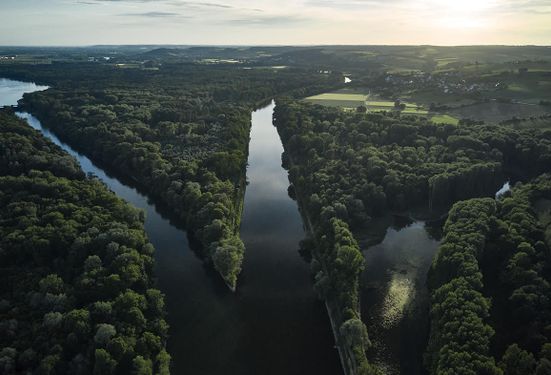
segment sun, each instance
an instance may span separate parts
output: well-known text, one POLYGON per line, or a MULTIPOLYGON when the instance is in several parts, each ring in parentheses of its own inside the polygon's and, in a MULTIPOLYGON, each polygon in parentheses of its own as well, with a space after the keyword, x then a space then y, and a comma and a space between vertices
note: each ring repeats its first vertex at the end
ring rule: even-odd
POLYGON ((452 0, 431 0, 432 5, 436 7, 441 9, 442 11, 455 12, 463 14, 478 14, 491 8, 496 4, 496 0, 458 0, 460 1, 452 0))

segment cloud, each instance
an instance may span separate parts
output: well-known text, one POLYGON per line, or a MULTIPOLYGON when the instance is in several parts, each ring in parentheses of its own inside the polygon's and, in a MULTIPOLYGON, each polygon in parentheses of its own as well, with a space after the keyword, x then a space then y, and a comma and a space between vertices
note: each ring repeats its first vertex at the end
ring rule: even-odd
POLYGON ((221 23, 238 26, 251 26, 255 25, 268 26, 288 26, 294 24, 304 24, 310 20, 292 15, 273 15, 275 16, 247 17, 224 20, 221 23))
POLYGON ((173 5, 191 6, 206 7, 223 8, 228 9, 233 8, 235 7, 226 4, 214 3, 193 2, 189 2, 185 1, 183 2, 174 2, 173 5))
POLYGON ((166 12, 150 11, 152 12, 132 13, 127 13, 117 14, 120 16, 131 16, 146 17, 155 18, 170 17, 174 17, 181 16, 181 14, 173 12, 166 12))
POLYGON ((521 1, 517 0, 505 0, 503 5, 505 10, 512 12, 519 11, 532 13, 539 14, 551 14, 551 2, 548 0, 525 0, 521 1))
POLYGON ((83 1, 79 0, 78 3, 90 4, 109 3, 163 3, 169 5, 175 6, 190 7, 206 7, 229 8, 233 8, 232 6, 225 4, 209 2, 191 1, 165 0, 85 0, 83 1))
MULTIPOLYGON (((408 9, 412 10, 437 8, 442 6, 449 7, 452 2, 458 0, 421 0, 417 1, 413 0, 306 0, 304 5, 316 8, 328 8, 344 10, 356 10, 361 9, 368 10, 371 8, 386 8, 398 6, 404 10, 408 9)), ((551 13, 551 0, 481 0, 480 4, 485 5, 488 10, 499 13, 525 13, 546 14, 551 13)))
POLYGON ((391 6, 400 3, 404 2, 404 0, 389 0, 385 1, 377 0, 346 0, 342 1, 336 0, 307 0, 305 5, 313 7, 324 8, 347 9, 367 9, 371 7, 391 6))
POLYGON ((93 2, 98 3, 120 2, 135 3, 139 3, 156 2, 158 3, 165 2, 165 0, 92 0, 93 2))

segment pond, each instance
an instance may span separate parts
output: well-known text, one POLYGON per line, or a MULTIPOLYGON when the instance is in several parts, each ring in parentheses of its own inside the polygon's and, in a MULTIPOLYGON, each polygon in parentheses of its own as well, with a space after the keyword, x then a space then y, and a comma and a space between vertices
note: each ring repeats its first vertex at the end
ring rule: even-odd
MULTIPOLYGON (((371 341, 373 345, 368 354, 368 358, 382 369, 386 375, 406 374, 411 375, 423 374, 424 370, 422 361, 428 338, 429 324, 429 292, 426 284, 428 272, 439 246, 446 214, 435 220, 428 221, 416 220, 402 216, 388 216, 374 221, 369 225, 373 230, 364 234, 359 238, 366 261, 366 268, 361 279, 361 304, 362 320, 366 323, 371 341)), ((496 199, 510 190, 511 185, 508 180, 495 194, 496 199)))
POLYGON ((422 356, 428 334, 428 313, 429 303, 426 285, 426 275, 439 245, 441 222, 428 224, 423 221, 415 221, 394 215, 381 243, 370 246, 362 246, 366 262, 366 269, 362 275, 361 284, 361 304, 362 320, 366 323, 371 341, 373 345, 368 354, 368 358, 384 370, 387 375, 404 374, 413 375, 422 373, 422 356))

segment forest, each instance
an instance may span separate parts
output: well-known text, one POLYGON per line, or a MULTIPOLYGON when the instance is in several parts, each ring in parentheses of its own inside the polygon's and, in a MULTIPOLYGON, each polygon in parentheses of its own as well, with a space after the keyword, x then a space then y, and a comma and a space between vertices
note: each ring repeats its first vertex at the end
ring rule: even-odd
POLYGON ((431 290, 431 330, 426 359, 431 374, 451 373, 472 374, 533 374, 542 375, 551 373, 551 309, 549 297, 551 293, 551 264, 550 260, 551 238, 551 176, 547 174, 525 183, 519 183, 508 193, 496 200, 486 198, 469 200, 457 203, 452 208, 444 228, 444 240, 435 258, 429 274, 429 286, 431 290))
POLYGON ((20 65, 6 67, 0 66, 0 75, 16 79, 29 80, 54 86, 48 90, 23 96, 22 108, 36 115, 46 125, 77 148, 131 180, 153 197, 157 198, 178 216, 197 240, 200 253, 207 261, 212 263, 231 289, 235 289, 244 254, 244 246, 238 234, 242 208, 250 127, 250 111, 276 95, 286 94, 300 96, 339 84, 343 80, 341 75, 322 75, 301 70, 247 70, 224 67, 207 67, 191 64, 165 64, 159 71, 127 70, 94 64, 67 63, 31 67, 20 65))
POLYGON ((5 109, 0 113, 0 348, 0 373, 5 374, 169 374, 170 357, 165 349, 168 327, 165 321, 164 295, 156 288, 153 276, 153 249, 143 229, 144 214, 117 197, 95 178, 84 174, 74 159, 5 109))
MULTIPOLYGON (((361 253, 351 233, 369 224, 371 220, 389 212, 399 213, 415 210, 429 215, 447 211, 453 203, 473 197, 491 197, 506 178, 527 178, 548 171, 551 164, 551 131, 544 129, 523 129, 465 121, 458 126, 432 123, 425 118, 414 116, 401 116, 395 113, 354 113, 280 98, 275 111, 274 119, 285 148, 283 162, 288 169, 291 183, 290 194, 297 198, 306 221, 311 223, 310 238, 303 245, 313 256, 312 270, 315 275, 315 289, 334 309, 333 317, 338 323, 343 342, 347 342, 359 373, 371 374, 377 371, 365 359, 365 349, 370 345, 366 329, 359 317, 358 277, 365 267, 361 253)), ((441 342, 433 340, 435 348, 441 348, 441 342)), ((435 368, 434 373, 459 373, 454 371, 443 372, 435 368)), ((482 308, 484 304, 473 303, 474 308, 482 308)), ((455 294, 442 292, 445 297, 455 294)), ((482 356, 483 351, 473 350, 482 356)))

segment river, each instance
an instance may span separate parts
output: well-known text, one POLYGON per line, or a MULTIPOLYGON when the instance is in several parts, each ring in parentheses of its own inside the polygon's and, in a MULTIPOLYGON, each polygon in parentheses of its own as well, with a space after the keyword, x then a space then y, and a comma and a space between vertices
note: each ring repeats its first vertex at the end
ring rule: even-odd
MULTIPOLYGON (((302 223, 296 204, 287 195, 288 175, 281 166, 282 143, 272 123, 273 103, 267 106, 252 113, 252 124, 247 186, 241 232, 246 248, 245 260, 236 293, 231 293, 220 280, 219 276, 203 264, 190 248, 185 230, 171 222, 166 214, 144 195, 107 172, 60 140, 40 123, 38 119, 27 113, 17 113, 30 125, 76 158, 85 172, 94 174, 119 196, 146 212, 145 229, 151 242, 155 247, 156 275, 159 287, 166 296, 169 330, 168 350, 172 357, 172 373, 207 375, 306 374, 333 375, 342 373, 328 318, 323 304, 315 298, 308 266, 298 254, 298 244, 304 235, 302 223)), ((0 79, 0 106, 17 104, 23 93, 47 89, 33 84, 0 79)))

